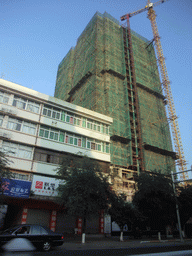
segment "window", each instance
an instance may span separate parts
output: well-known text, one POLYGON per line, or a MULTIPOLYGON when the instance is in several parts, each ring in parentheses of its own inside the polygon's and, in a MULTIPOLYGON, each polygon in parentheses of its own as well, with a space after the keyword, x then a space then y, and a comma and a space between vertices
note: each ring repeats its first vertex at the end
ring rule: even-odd
POLYGON ((40 227, 41 235, 48 235, 48 231, 47 231, 42 227, 40 227))
POLYGON ((70 122, 70 116, 68 115, 66 115, 66 122, 70 122))
POLYGON ((94 123, 93 128, 96 132, 97 127, 95 123, 94 123))
POLYGON ((96 148, 96 144, 92 142, 91 143, 91 149, 95 150, 96 148))
POLYGON ((51 151, 39 149, 36 149, 34 156, 34 160, 39 161, 55 164, 59 164, 60 162, 61 155, 58 153, 51 151))
POLYGON ((37 235, 35 236, 40 235, 41 235, 41 233, 40 226, 31 226, 31 235, 37 235))
POLYGON ((109 143, 101 142, 101 141, 90 138, 83 137, 76 134, 55 129, 49 128, 51 127, 41 125, 39 132, 39 136, 45 138, 61 142, 62 143, 70 144, 76 146, 98 151, 106 153, 109 153, 109 143))
POLYGON ((27 108, 26 107, 26 103, 28 101, 21 98, 19 98, 15 96, 14 95, 13 106, 23 109, 27 108))
POLYGON ((14 179, 21 180, 27 180, 25 181, 29 180, 29 175, 17 173, 13 173, 14 177, 14 179))
POLYGON ((101 142, 97 140, 95 140, 96 144, 95 142, 95 148, 97 151, 101 151, 101 142))
POLYGON ((18 156, 19 158, 30 159, 32 158, 32 148, 27 146, 18 145, 18 156))
POLYGON ((23 122, 22 132, 23 130, 23 132, 28 134, 35 135, 36 131, 36 125, 31 123, 25 122, 23 122))
POLYGON ((81 143, 82 140, 80 139, 78 139, 78 146, 81 147, 82 146, 81 143))
POLYGON ((99 143, 97 146, 97 150, 100 151, 101 151, 101 145, 99 143))
POLYGON ((2 115, 0 115, 0 126, 2 126, 3 122, 3 120, 4 116, 2 115))
POLYGON ((89 148, 90 150, 91 146, 91 142, 87 141, 87 148, 89 148))
POLYGON ((48 138, 49 136, 49 127, 45 126, 41 126, 39 132, 39 136, 41 137, 48 138))
POLYGON ((43 115, 56 119, 60 120, 61 118, 61 113, 59 109, 53 108, 49 106, 47 106, 45 105, 43 109, 43 115))
POLYGON ((12 143, 3 141, 2 150, 3 152, 10 156, 16 156, 17 152, 17 144, 12 143))
POLYGON ((34 102, 30 101, 28 101, 27 104, 27 110, 28 110, 35 113, 39 113, 39 111, 40 105, 34 102))
POLYGON ((70 123, 73 124, 73 117, 71 115, 70 119, 70 123))
POLYGON ((9 116, 8 125, 7 123, 7 128, 12 130, 21 131, 28 134, 35 135, 36 131, 36 125, 31 123, 20 120, 14 118, 10 118, 9 116))
POLYGON ((123 179, 127 179, 128 175, 128 173, 126 172, 122 172, 122 177, 123 179))
POLYGON ((65 122, 86 128, 107 134, 109 133, 109 129, 108 126, 105 125, 98 122, 93 121, 93 120, 81 117, 82 116, 74 115, 73 113, 67 112, 63 110, 57 109, 50 106, 44 105, 43 111, 43 115, 47 116, 51 118, 57 119, 65 122))
POLYGON ((27 110, 31 112, 38 113, 39 113, 40 104, 39 106, 39 104, 23 98, 20 98, 16 96, 14 96, 13 104, 12 105, 21 109, 27 110))
POLYGON ((74 143, 73 140, 74 142, 73 134, 69 133, 67 133, 66 136, 66 143, 73 144, 74 143))
POLYGON ((78 142, 77 138, 74 138, 74 145, 78 146, 77 145, 77 140, 78 142))
POLYGON ((82 137, 82 147, 85 148, 86 148, 86 138, 84 137, 82 137))
POLYGON ((88 129, 92 129, 92 122, 89 120, 87 120, 87 127, 88 129))
POLYGON ((59 132, 60 131, 56 130, 51 129, 50 132, 49 138, 54 140, 58 140, 59 136, 59 132))
POLYGON ((65 115, 66 115, 64 111, 62 111, 61 114, 61 120, 64 121, 65 121, 65 115))
POLYGON ((65 133, 60 132, 59 139, 60 142, 64 142, 65 134, 65 133))
POLYGON ((87 119, 83 118, 82 125, 82 127, 86 127, 86 120, 87 119))
POLYGON ((5 93, 1 91, 0 92, 0 102, 3 103, 7 104, 8 103, 10 94, 5 93))
POLYGON ((77 125, 80 126, 82 125, 82 121, 81 118, 77 118, 77 125))
POLYGON ((47 111, 47 116, 50 117, 51 117, 51 110, 49 108, 47 111))
POLYGON ((17 119, 11 118, 9 116, 8 125, 7 123, 7 128, 12 130, 21 131, 21 129, 22 121, 17 119))
POLYGON ((101 133, 104 133, 104 127, 102 123, 101 126, 101 133))
POLYGON ((105 152, 105 148, 104 143, 101 143, 101 151, 104 152, 105 152))
POLYGON ((30 159, 32 158, 32 154, 33 148, 28 146, 26 146, 19 144, 8 142, 3 141, 2 150, 5 153, 10 156, 12 156, 26 159, 30 159))
POLYGON ((106 143, 106 153, 109 153, 109 143, 106 143))

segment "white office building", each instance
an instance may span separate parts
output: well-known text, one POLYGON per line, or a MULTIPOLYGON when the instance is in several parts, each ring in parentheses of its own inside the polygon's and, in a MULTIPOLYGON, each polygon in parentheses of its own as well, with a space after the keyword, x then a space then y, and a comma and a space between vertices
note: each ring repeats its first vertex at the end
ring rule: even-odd
MULTIPOLYGON (((66 216, 54 199, 57 195, 57 189, 59 181, 56 177, 56 170, 62 156, 69 154, 77 155, 82 154, 99 161, 106 165, 110 164, 110 141, 109 130, 112 122, 112 118, 41 93, 8 81, 0 79, 0 150, 6 153, 10 160, 9 167, 11 171, 15 174, 11 184, 7 184, 7 191, 4 193, 7 195, 6 204, 8 205, 5 220, 5 225, 9 225, 17 223, 39 223, 43 225, 48 226, 53 230, 67 232, 72 232, 77 225, 78 221, 71 217, 66 216)), ((92 223, 88 223, 88 227, 92 233, 103 232, 100 226, 101 220, 93 220, 92 223)))

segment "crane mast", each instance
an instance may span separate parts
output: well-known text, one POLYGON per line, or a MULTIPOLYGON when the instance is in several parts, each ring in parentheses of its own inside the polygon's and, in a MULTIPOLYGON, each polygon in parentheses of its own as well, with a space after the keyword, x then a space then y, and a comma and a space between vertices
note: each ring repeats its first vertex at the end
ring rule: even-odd
POLYGON ((131 17, 142 12, 147 10, 148 12, 148 17, 151 23, 155 45, 160 72, 161 74, 162 84, 164 91, 165 96, 167 100, 168 117, 170 121, 173 140, 177 158, 176 162, 178 166, 179 172, 180 170, 182 180, 186 180, 188 178, 188 174, 184 171, 186 171, 186 163, 183 150, 178 122, 177 119, 175 107, 171 90, 170 83, 168 75, 162 48, 159 34, 156 21, 156 15, 153 6, 155 6, 165 2, 166 0, 161 0, 153 4, 148 0, 148 3, 144 8, 132 13, 127 14, 121 17, 121 20, 129 19, 129 17, 131 17))

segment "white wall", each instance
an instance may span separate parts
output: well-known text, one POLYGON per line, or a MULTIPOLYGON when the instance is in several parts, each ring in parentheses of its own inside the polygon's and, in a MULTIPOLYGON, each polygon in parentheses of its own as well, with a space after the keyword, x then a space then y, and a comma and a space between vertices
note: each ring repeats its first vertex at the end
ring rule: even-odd
POLYGON ((29 171, 29 172, 31 171, 32 161, 30 160, 25 160, 20 158, 12 157, 7 157, 8 160, 10 160, 10 162, 8 166, 11 169, 15 169, 25 171, 29 171))

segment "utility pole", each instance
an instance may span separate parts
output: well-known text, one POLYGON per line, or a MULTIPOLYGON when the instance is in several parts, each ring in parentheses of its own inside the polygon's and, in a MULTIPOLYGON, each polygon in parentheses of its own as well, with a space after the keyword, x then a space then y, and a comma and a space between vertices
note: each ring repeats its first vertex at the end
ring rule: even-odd
POLYGON ((178 202, 176 194, 175 185, 175 181, 174 174, 178 174, 176 173, 173 174, 173 170, 171 173, 172 179, 173 189, 176 201, 176 210, 178 223, 179 229, 180 238, 181 242, 185 242, 184 241, 182 234, 181 226, 180 217, 179 211, 178 202))

